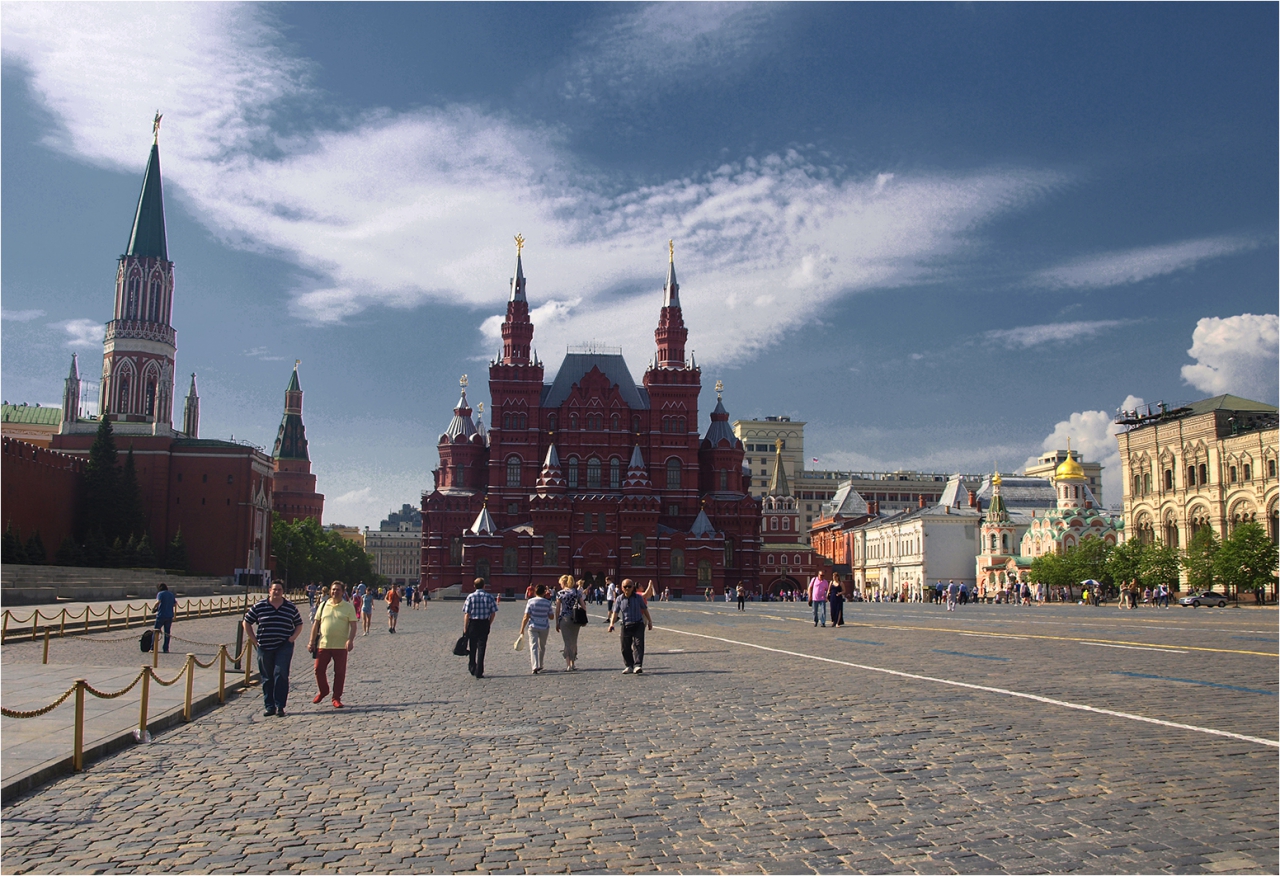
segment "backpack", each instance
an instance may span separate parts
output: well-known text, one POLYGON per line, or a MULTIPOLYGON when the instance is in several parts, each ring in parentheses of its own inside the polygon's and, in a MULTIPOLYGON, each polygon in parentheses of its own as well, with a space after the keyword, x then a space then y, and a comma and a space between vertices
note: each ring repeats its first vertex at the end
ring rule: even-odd
POLYGON ((154 630, 145 630, 140 639, 140 650, 144 653, 149 653, 153 650, 155 633, 154 630))

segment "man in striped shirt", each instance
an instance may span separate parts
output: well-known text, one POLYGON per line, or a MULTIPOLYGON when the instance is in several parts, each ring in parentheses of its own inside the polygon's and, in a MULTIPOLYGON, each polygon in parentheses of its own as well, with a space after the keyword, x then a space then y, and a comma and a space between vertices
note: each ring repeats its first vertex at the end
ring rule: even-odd
POLYGON ((268 597, 255 605, 245 613, 243 624, 248 639, 258 651, 261 682, 264 696, 265 716, 284 717, 289 687, 289 675, 294 643, 302 631, 303 621, 295 605, 285 598, 283 583, 275 580, 271 585, 268 597))
POLYGON ((475 578, 474 583, 474 590, 467 598, 464 604, 464 632, 468 640, 469 672, 476 678, 484 678, 484 660, 491 623, 498 610, 497 600, 485 590, 486 584, 484 578, 475 578))

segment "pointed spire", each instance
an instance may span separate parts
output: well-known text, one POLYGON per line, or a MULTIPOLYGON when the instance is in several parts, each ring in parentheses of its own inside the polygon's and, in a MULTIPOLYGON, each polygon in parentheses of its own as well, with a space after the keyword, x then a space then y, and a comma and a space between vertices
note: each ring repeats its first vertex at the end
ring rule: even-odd
POLYGON ((126 256, 143 257, 155 257, 167 261, 167 245, 158 143, 153 143, 145 173, 137 209, 126 252, 126 256))
POLYGON ((541 496, 545 496, 553 492, 562 493, 567 489, 567 483, 562 473, 556 445, 552 444, 549 448, 536 484, 536 492, 541 496))
POLYGON ((488 445, 488 436, 484 421, 484 403, 482 402, 477 405, 476 411, 477 415, 476 422, 476 435, 481 439, 484 444, 488 445))
POLYGON ((781 453, 783 444, 782 440, 778 439, 776 443, 774 471, 769 486, 768 494, 772 496, 787 496, 791 495, 781 453))
POLYGON ((193 371, 188 394, 184 403, 184 422, 183 433, 190 438, 199 438, 199 399, 197 390, 196 375, 193 371))
POLYGON ((64 425, 74 423, 78 420, 80 411, 80 404, 81 382, 78 370, 78 361, 77 356, 74 352, 69 373, 64 385, 64 396, 62 410, 62 420, 64 425))
MULTIPOLYGON (((308 446, 302 417, 303 397, 298 374, 300 360, 296 360, 285 395, 284 413, 272 454, 273 458, 282 459, 309 460, 308 446)), ((195 378, 193 373, 193 388, 195 378)))
POLYGON ((461 394, 459 401, 454 409, 454 416, 447 429, 445 434, 450 441, 459 437, 470 438, 475 435, 477 431, 471 417, 472 410, 467 402, 466 391, 468 379, 466 374, 460 378, 461 394))
POLYGON ((633 449, 626 477, 623 482, 623 492, 648 492, 652 490, 652 485, 639 446, 635 445, 633 449))
POLYGON ((511 286, 510 301, 526 301, 525 284, 525 279, 522 266, 522 250, 524 243, 524 237, 520 234, 516 234, 515 239, 517 247, 517 258, 515 274, 512 280, 511 286))
POLYGON ((676 272, 674 266, 674 241, 669 239, 669 263, 668 272, 664 286, 664 307, 680 307, 679 296, 679 285, 676 278, 676 272))
POLYGON ((69 376, 70 379, 80 380, 80 376, 78 370, 78 363, 77 354, 73 353, 69 376))
POLYGON ((707 537, 715 534, 716 532, 703 507, 699 512, 690 530, 691 534, 697 537, 707 537))
POLYGON ((482 508, 475 521, 469 531, 476 535, 494 535, 497 531, 496 524, 487 509, 487 503, 482 508))

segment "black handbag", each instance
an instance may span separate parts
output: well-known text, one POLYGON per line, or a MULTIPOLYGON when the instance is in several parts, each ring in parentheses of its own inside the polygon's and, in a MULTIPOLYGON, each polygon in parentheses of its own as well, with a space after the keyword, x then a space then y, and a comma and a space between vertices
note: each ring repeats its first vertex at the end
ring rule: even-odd
POLYGON ((468 656, 468 637, 464 635, 458 638, 453 648, 453 654, 457 656, 468 656))
POLYGON ((587 625, 589 621, 589 617, 585 608, 578 604, 573 610, 573 614, 572 619, 574 624, 581 626, 587 625))

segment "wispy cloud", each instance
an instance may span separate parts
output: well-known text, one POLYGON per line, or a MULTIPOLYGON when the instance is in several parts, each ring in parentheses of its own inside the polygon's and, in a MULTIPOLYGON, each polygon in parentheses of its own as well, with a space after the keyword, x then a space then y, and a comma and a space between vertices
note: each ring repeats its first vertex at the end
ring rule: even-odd
POLYGON ((103 323, 96 320, 82 318, 62 321, 48 324, 50 328, 60 329, 65 332, 68 337, 66 345, 70 347, 95 347, 99 348, 103 345, 105 331, 103 323))
POLYGON ((45 311, 36 309, 29 309, 20 311, 6 310, 0 310, 0 319, 13 322, 28 322, 39 318, 45 315, 45 311))
MULTIPOLYGON (((675 237, 692 350, 707 364, 745 359, 816 317, 841 295, 939 280, 984 247, 983 226, 1039 199, 1063 182, 1057 174, 1013 167, 952 174, 901 171, 846 177, 795 152, 746 159, 703 175, 622 192, 568 151, 554 133, 460 106, 400 113, 376 109, 340 128, 277 136, 270 127, 278 111, 312 99, 304 64, 286 55, 263 7, 216 4, 104 5, 16 4, 5 9, 5 57, 29 68, 33 87, 61 123, 52 140, 68 153, 114 167, 140 172, 155 106, 166 110, 162 140, 167 184, 181 189, 196 216, 232 245, 275 253, 299 265, 313 281, 293 291, 292 311, 301 319, 318 324, 341 322, 371 307, 413 308, 432 301, 460 304, 492 313, 502 308, 513 258, 510 235, 520 230, 530 239, 525 261, 532 303, 552 306, 535 342, 545 352, 591 337, 615 339, 630 350, 650 350, 665 263, 665 241, 675 237), (167 51, 137 56, 136 32, 164 31, 167 51)), ((623 52, 639 79, 666 75, 642 62, 640 46, 651 32, 728 56, 750 43, 768 9, 664 4, 623 15, 599 45, 634 47, 623 52)), ((491 321, 476 340, 494 341, 491 321)))
POLYGON ((1133 320, 1098 320, 1094 321, 1079 321, 1026 326, 1007 329, 992 330, 984 333, 984 337, 990 341, 1017 347, 1026 348, 1048 343, 1073 341, 1089 338, 1111 329, 1133 322, 1133 320))
POLYGON ((288 357, 270 355, 270 348, 264 346, 260 346, 243 352, 246 357, 253 358, 263 361, 283 361, 288 357))
POLYGON ((1276 403, 1280 378, 1280 321, 1277 314, 1243 314, 1225 318, 1208 317, 1199 320, 1193 332, 1192 347, 1186 352, 1198 362, 1182 366, 1181 375, 1184 381, 1202 391, 1213 394, 1229 393, 1265 402, 1276 403))
POLYGON ((1255 248, 1259 242, 1246 237, 1219 236, 1085 257, 1036 273, 1032 279, 1034 284, 1051 288, 1102 288, 1135 283, 1154 277, 1188 269, 1205 260, 1232 255, 1255 248))

